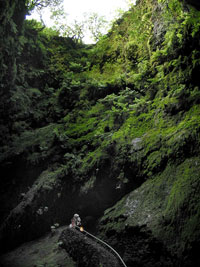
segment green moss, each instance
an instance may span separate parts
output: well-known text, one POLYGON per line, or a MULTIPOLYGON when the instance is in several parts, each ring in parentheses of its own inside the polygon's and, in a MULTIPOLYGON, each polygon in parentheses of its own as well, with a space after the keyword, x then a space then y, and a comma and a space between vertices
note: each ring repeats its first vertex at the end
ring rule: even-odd
POLYGON ((58 167, 54 170, 51 170, 50 168, 44 171, 37 180, 34 185, 36 189, 40 191, 40 190, 47 191, 52 191, 59 187, 60 187, 61 181, 63 178, 67 176, 68 169, 66 165, 59 165, 61 166, 56 166, 58 167))
POLYGON ((167 244, 172 251, 175 249, 180 254, 184 251, 186 244, 190 246, 194 240, 198 240, 200 235, 199 226, 200 207, 199 194, 200 187, 199 180, 199 175, 200 161, 198 157, 187 160, 178 166, 174 165, 168 165, 167 167, 162 173, 147 181, 139 188, 126 196, 119 201, 116 205, 105 211, 104 215, 101 220, 101 228, 102 234, 112 230, 123 232, 125 225, 126 227, 146 225, 152 232, 155 237, 167 244))
POLYGON ((182 242, 182 246, 187 242, 192 242, 200 235, 200 231, 198 226, 198 222, 200 218, 200 214, 199 189, 200 184, 199 183, 200 163, 199 158, 195 158, 187 161, 184 164, 177 168, 175 176, 177 178, 174 182, 168 199, 166 208, 164 214, 171 222, 171 227, 175 222, 175 226, 173 230, 173 235, 179 227, 180 234, 179 238, 181 238, 182 242), (179 221, 180 225, 177 225, 179 221))
POLYGON ((126 193, 140 184, 141 186, 126 196, 113 207, 107 210, 102 219, 102 232, 114 230, 121 233, 126 225, 132 227, 145 225, 154 235, 172 248, 177 245, 176 251, 182 253, 187 243, 192 246, 192 242, 199 239, 199 186, 200 104, 199 78, 200 60, 199 44, 200 12, 190 7, 185 8, 179 0, 164 1, 141 0, 118 20, 114 22, 112 29, 95 46, 82 46, 75 43, 71 39, 60 37, 52 30, 42 29, 41 24, 31 21, 25 21, 23 35, 12 16, 15 11, 15 5, 9 6, 5 0, 6 16, 0 11, 6 30, 6 36, 1 25, 0 29, 2 44, 0 86, 3 90, 0 110, 4 124, 0 127, 3 143, 0 160, 9 162, 22 156, 28 163, 36 165, 44 161, 56 162, 52 171, 48 170, 42 174, 44 190, 51 191, 63 180, 69 178, 80 186, 82 192, 86 193, 97 184, 98 175, 96 169, 102 171, 105 166, 109 169, 111 178, 124 186, 126 193))
POLYGON ((41 160, 43 160, 47 158, 51 155, 54 150, 53 145, 55 135, 54 133, 54 129, 56 126, 56 124, 49 124, 48 126, 38 129, 34 131, 25 131, 19 136, 15 136, 12 145, 2 156, 1 160, 8 158, 12 155, 19 155, 23 153, 29 163, 36 164, 41 160))
POLYGON ((118 202, 117 203, 115 206, 108 209, 104 212, 104 216, 101 219, 100 223, 101 229, 100 227, 101 231, 102 232, 104 233, 108 231, 114 230, 118 232, 123 231, 123 230, 125 227, 125 223, 123 218, 120 219, 120 216, 123 216, 126 211, 126 198, 124 198, 118 202))

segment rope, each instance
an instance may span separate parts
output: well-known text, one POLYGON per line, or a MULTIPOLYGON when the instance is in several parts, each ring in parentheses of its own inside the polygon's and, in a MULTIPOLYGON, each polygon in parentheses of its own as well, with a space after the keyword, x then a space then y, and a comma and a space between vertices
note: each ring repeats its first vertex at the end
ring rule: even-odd
POLYGON ((77 228, 81 231, 86 233, 88 235, 100 242, 102 243, 114 252, 120 260, 124 267, 127 267, 123 260, 116 250, 115 250, 108 244, 95 236, 91 234, 85 230, 81 230, 80 227, 76 226, 76 228, 77 228))

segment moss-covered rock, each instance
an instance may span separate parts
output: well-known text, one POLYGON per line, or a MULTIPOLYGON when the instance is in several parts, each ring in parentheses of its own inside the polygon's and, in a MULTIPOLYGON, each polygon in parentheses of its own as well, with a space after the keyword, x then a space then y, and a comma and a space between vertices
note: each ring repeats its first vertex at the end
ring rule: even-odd
POLYGON ((85 233, 86 234, 82 233, 77 229, 69 228, 66 228, 62 233, 60 237, 61 245, 69 254, 76 262, 77 266, 103 266, 107 267, 111 266, 116 267, 122 266, 120 261, 112 251, 110 251, 103 245, 99 242, 93 238, 92 238, 85 233))
MULTIPOLYGON (((87 46, 59 36, 57 32, 42 27, 40 23, 33 21, 27 21, 22 26, 23 16, 26 8, 23 1, 18 1, 14 4, 2 3, 5 13, 0 13, 1 24, 0 29, 3 34, 4 27, 7 33, 1 37, 4 42, 0 58, 2 71, 0 75, 2 91, 1 106, 1 130, 2 142, 0 158, 2 170, 6 172, 1 181, 3 193, 2 199, 6 199, 6 192, 14 199, 13 203, 2 210, 3 218, 16 206, 4 222, 2 228, 3 240, 7 240, 7 247, 11 247, 11 238, 16 237, 16 245, 26 240, 22 238, 25 232, 28 240, 44 233, 55 220, 62 224, 66 223, 75 211, 94 223, 108 207, 114 206, 106 211, 100 223, 100 233, 107 237, 123 254, 128 264, 140 266, 191 266, 198 263, 197 250, 199 243, 199 186, 200 102, 199 80, 200 62, 199 40, 200 18, 200 11, 184 3, 196 1, 160 0, 141 0, 113 24, 112 30, 95 45, 87 46), (32 186, 26 192, 21 191, 25 186, 20 187, 21 177, 27 173, 29 167, 38 171, 28 177, 26 186, 32 186), (19 200, 16 195, 23 193, 24 198, 19 200), (15 15, 20 13, 20 19, 15 15)), ((90 229, 95 230, 96 226, 92 225, 90 229)))
MULTIPOLYGON (((164 246, 176 259, 173 266, 180 264, 183 266, 190 266, 194 262, 198 262, 198 254, 196 248, 196 243, 199 238, 199 229, 197 221, 199 220, 199 207, 200 203, 199 196, 199 172, 200 162, 198 157, 188 159, 179 165, 168 165, 163 172, 146 181, 142 186, 132 192, 125 197, 113 207, 105 211, 104 215, 101 220, 101 224, 100 231, 110 239, 118 238, 126 234, 130 230, 133 238, 139 233, 149 234, 150 241, 153 237, 164 246)), ((141 250, 138 244, 131 248, 135 250, 141 250)), ((124 248, 124 253, 130 253, 128 246, 127 251, 124 248)), ((144 250, 144 259, 148 252, 144 250)))

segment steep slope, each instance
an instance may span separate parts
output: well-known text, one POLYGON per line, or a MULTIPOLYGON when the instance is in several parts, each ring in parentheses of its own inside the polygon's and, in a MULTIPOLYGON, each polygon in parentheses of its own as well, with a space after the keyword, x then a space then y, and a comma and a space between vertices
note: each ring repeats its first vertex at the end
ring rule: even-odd
POLYGON ((199 244, 199 190, 200 97, 199 84, 200 58, 199 43, 200 11, 183 1, 141 0, 113 24, 109 33, 93 46, 86 46, 58 36, 54 31, 43 29, 37 22, 26 22, 20 37, 19 53, 15 55, 17 70, 12 94, 3 96, 17 106, 10 113, 10 123, 9 142, 4 142, 1 157, 1 165, 5 174, 2 181, 3 189, 3 198, 8 204, 2 211, 1 239, 4 249, 8 250, 24 242, 40 236, 49 230, 54 223, 67 224, 74 212, 79 212, 86 227, 95 232, 98 225, 99 234, 120 251, 129 266, 191 266, 199 263, 197 248, 199 244), (9 203, 8 194, 15 200, 9 203))

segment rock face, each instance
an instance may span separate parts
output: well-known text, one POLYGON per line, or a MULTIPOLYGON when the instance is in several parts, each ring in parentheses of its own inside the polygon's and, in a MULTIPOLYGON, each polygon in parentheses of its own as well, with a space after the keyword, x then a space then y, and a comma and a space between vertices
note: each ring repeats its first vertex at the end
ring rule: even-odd
POLYGON ((39 237, 49 231, 51 226, 57 223, 64 225, 71 222, 70 221, 74 213, 76 212, 80 213, 84 224, 88 230, 96 231, 97 220, 103 213, 106 208, 115 203, 122 195, 123 189, 120 194, 115 187, 115 180, 111 179, 109 183, 106 180, 107 171, 99 172, 101 176, 95 186, 86 192, 81 189, 73 181, 66 183, 66 182, 63 176, 63 170, 58 171, 55 172, 49 169, 41 173, 41 174, 26 194, 24 194, 20 202, 9 214, 0 226, 1 253, 14 248, 24 242, 26 242, 39 237))
MULTIPOLYGON (((4 221, 1 226, 0 230, 1 246, 1 253, 13 248, 14 248, 24 242, 26 242, 39 237, 49 231, 51 226, 58 222, 63 224, 67 221, 70 221, 70 218, 72 211, 64 208, 66 202, 73 201, 73 194, 62 194, 61 182, 58 176, 50 175, 50 171, 46 172, 46 171, 42 173, 29 190, 23 197, 22 201, 11 211, 9 215, 4 221), (62 216, 63 221, 59 220, 62 216), (57 207, 55 210, 55 206, 57 207)), ((65 186, 65 192, 69 191, 65 186)), ((64 183, 63 186, 64 189, 64 183)))
POLYGON ((156 266, 156 260, 163 266, 192 266, 193 261, 197 267, 200 263, 197 248, 199 244, 199 229, 195 221, 198 218, 200 203, 198 196, 200 188, 199 178, 200 164, 199 158, 192 158, 177 166, 168 166, 163 173, 144 183, 141 187, 127 195, 113 207, 106 211, 104 216, 101 221, 101 225, 100 230, 109 241, 123 251, 124 258, 130 265, 143 266, 156 266), (194 202, 192 206, 188 205, 190 201, 194 202), (123 244, 129 244, 127 247, 123 244))
POLYGON ((93 239, 86 234, 81 233, 79 230, 69 228, 65 230, 61 233, 60 240, 62 243, 62 248, 64 248, 70 256, 74 259, 77 264, 78 267, 93 267, 101 266, 110 267, 110 266, 114 267, 118 267, 122 266, 117 258, 110 252, 99 244, 93 239))
MULTIPOLYGON (((0 235, 1 252, 15 247, 26 241, 37 238, 50 230, 51 226, 69 224, 74 213, 79 213, 86 230, 95 232, 120 252, 129 266, 177 266, 186 267, 200 264, 198 254, 200 235, 199 223, 200 219, 200 95, 199 81, 200 65, 200 15, 198 10, 190 5, 199 6, 198 1, 160 0, 141 0, 113 24, 112 30, 95 45, 89 46, 68 38, 61 37, 55 32, 44 28, 35 21, 23 21, 24 14, 28 11, 24 0, 10 1, 2 0, 0 12, 0 36, 2 44, 0 56, 0 131, 1 138, 0 159, 1 172, 0 189, 2 193, 0 197, 1 203, 7 201, 5 206, 0 207, 1 220, 0 235)), ((81 266, 107 265, 114 266, 118 264, 115 258, 80 233, 68 229, 62 236, 63 246, 77 262, 81 266)))

